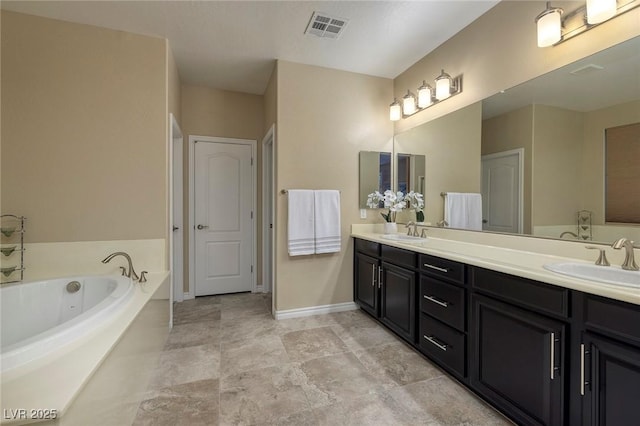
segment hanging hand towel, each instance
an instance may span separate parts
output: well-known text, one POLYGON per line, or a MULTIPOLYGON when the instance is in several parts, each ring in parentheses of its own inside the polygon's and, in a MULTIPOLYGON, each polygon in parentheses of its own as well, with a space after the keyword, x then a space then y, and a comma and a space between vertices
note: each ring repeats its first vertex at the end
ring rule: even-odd
POLYGON ((445 207, 444 211, 445 219, 451 228, 455 228, 475 230, 482 230, 482 201, 481 194, 473 193, 458 193, 448 192, 445 198, 445 207))
POLYGON ((310 190, 288 190, 288 252, 290 256, 308 255, 314 254, 315 250, 314 237, 315 233, 314 226, 314 191, 310 190))
POLYGON ((341 248, 340 200, 340 192, 336 190, 314 190, 315 200, 315 254, 340 252, 341 248))

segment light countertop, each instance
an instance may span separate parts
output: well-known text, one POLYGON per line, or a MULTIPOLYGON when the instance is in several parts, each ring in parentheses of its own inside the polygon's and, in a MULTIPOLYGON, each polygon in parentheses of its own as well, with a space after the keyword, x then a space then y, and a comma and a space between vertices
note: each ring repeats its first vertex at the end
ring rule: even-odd
MULTIPOLYGON (((527 241, 523 241, 523 249, 506 248, 497 246, 436 237, 428 237, 423 240, 410 242, 384 239, 382 233, 377 232, 375 227, 368 225, 353 225, 351 236, 391 246, 448 259, 483 268, 497 271, 554 285, 614 299, 640 305, 640 288, 625 287, 591 281, 558 274, 544 269, 543 265, 551 263, 569 262, 589 264, 593 262, 578 258, 546 254, 534 251, 528 251, 526 247, 527 241)), ((611 262, 614 268, 620 268, 611 262)), ((640 271, 638 277, 640 285, 640 271)), ((555 241, 548 244, 557 244, 555 241)))

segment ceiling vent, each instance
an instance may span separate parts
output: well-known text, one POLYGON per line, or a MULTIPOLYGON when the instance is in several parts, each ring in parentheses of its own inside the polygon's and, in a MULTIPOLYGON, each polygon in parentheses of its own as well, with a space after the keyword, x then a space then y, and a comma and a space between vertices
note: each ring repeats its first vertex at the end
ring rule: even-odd
POLYGON ((575 75, 581 75, 589 73, 596 71, 599 71, 604 69, 604 67, 596 64, 588 64, 574 70, 570 72, 570 74, 575 75))
POLYGON ((320 12, 314 12, 306 29, 304 34, 311 34, 319 37, 335 39, 339 38, 347 24, 348 20, 343 18, 332 16, 328 14, 320 12))

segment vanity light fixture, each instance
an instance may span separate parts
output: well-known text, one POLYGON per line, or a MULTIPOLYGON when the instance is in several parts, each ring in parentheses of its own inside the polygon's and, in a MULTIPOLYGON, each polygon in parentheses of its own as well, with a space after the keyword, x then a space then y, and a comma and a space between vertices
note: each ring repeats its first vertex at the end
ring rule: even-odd
POLYGON ((586 9, 587 23, 591 25, 601 23, 611 18, 616 15, 617 9, 617 0, 586 0, 586 9))
POLYGON ((390 104, 389 116, 391 121, 399 121, 402 115, 401 106, 399 102, 394 97, 394 102, 390 104))
POLYGON ((537 41, 538 47, 548 47, 560 41, 562 37, 562 27, 561 16, 564 9, 551 7, 550 2, 546 2, 546 9, 538 15, 535 19, 537 26, 537 41))
POLYGON ((418 95, 418 108, 424 109, 432 104, 432 87, 423 80, 423 84, 419 87, 417 91, 418 95))
POLYGON ((462 92, 462 75, 453 78, 442 70, 441 74, 435 79, 435 89, 423 80, 422 84, 417 90, 417 98, 409 89, 403 98, 401 103, 395 98, 393 103, 390 104, 389 111, 389 116, 391 121, 397 121, 401 118, 406 118, 434 105, 452 96, 462 92))
POLYGON ((546 9, 539 14, 535 19, 537 30, 537 35, 538 47, 545 47, 552 46, 565 41, 586 31, 600 24, 638 7, 640 7, 640 0, 586 0, 586 4, 571 11, 564 11, 560 8, 551 6, 550 2, 546 2, 546 9))
POLYGON ((403 115, 407 116, 415 114, 417 112, 416 99, 414 95, 407 89, 407 94, 403 97, 402 108, 403 115))

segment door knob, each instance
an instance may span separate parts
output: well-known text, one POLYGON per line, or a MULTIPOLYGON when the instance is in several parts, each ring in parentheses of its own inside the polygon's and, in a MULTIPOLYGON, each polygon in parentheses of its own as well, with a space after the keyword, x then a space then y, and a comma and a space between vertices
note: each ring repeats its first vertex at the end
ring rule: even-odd
POLYGON ((198 224, 197 227, 198 230, 206 229, 210 228, 206 225, 204 225, 198 224))
POLYGON ((175 233, 175 231, 179 230, 179 227, 175 226, 174 225, 172 229, 175 233))

